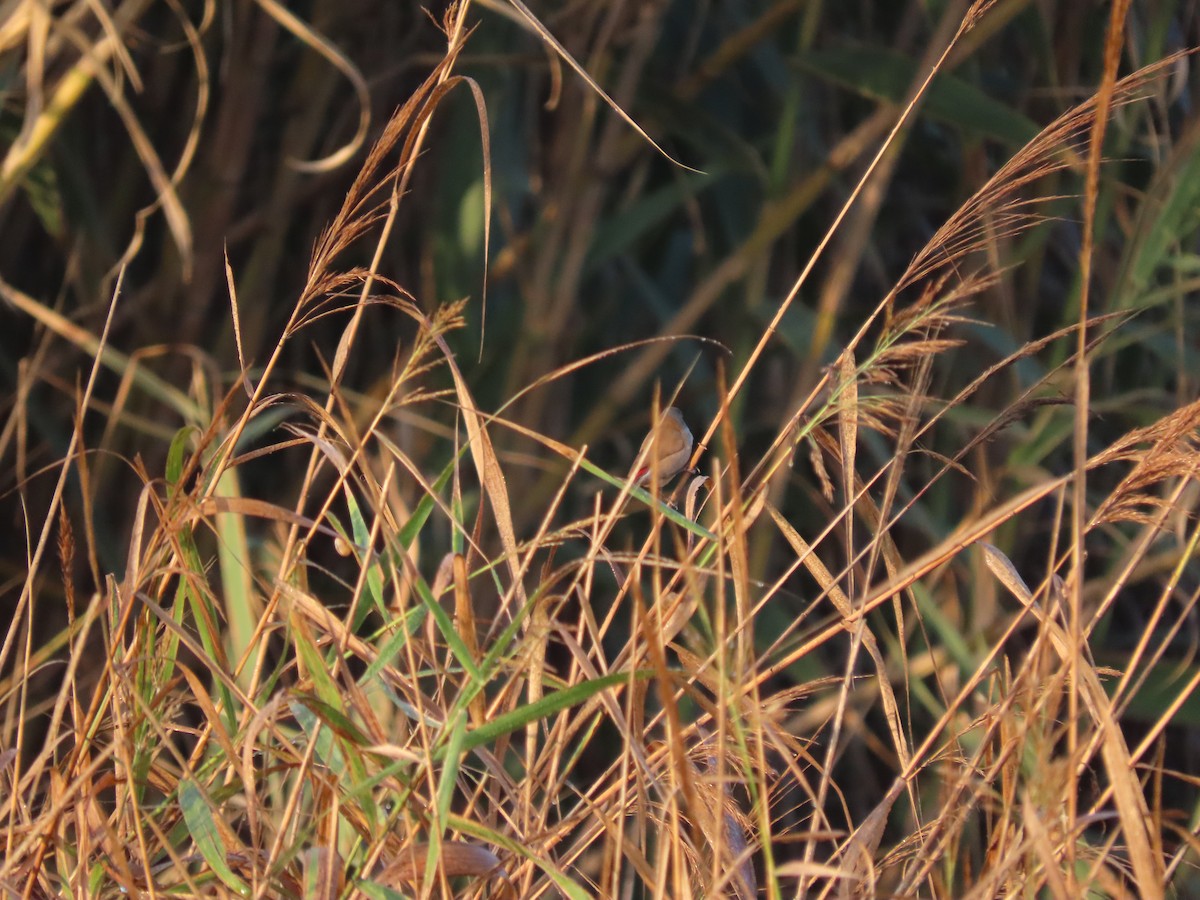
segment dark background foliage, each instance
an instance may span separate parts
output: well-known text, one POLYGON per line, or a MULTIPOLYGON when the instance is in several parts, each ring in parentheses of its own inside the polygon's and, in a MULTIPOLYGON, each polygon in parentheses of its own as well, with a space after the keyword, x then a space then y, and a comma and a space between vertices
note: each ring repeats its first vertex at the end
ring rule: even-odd
MULTIPOLYGON (((435 139, 419 166, 377 269, 410 291, 423 308, 469 297, 468 327, 453 342, 484 407, 495 409, 543 375, 592 353, 664 334, 705 336, 727 349, 683 339, 613 355, 524 396, 508 413, 525 425, 577 444, 587 441, 612 469, 630 456, 646 424, 653 383, 674 390, 693 423, 714 413, 717 360, 737 368, 825 232, 894 119, 895 106, 922 78, 962 15, 964 4, 587 2, 536 8, 545 25, 667 152, 700 173, 672 165, 626 125, 505 6, 484 3, 457 71, 475 82, 487 111, 494 196, 486 319, 482 305, 484 180, 479 117, 469 88, 460 83, 433 120, 435 139)), ((261 363, 274 346, 305 280, 314 242, 335 213, 356 170, 353 159, 322 173, 298 172, 292 162, 326 157, 353 138, 358 117, 355 93, 343 74, 255 3, 185 9, 207 64, 200 74, 178 10, 144 2, 126 40, 127 63, 106 62, 110 78, 168 172, 192 135, 196 153, 177 188, 190 239, 181 245, 158 210, 145 215, 141 246, 129 250, 135 222, 157 194, 109 95, 95 82, 61 115, 42 150, 22 155, 28 174, 5 182, 0 270, 9 282, 98 333, 122 257, 128 262, 111 341, 126 352, 165 347, 145 364, 178 378, 184 346, 227 377, 235 359, 224 255, 236 281, 246 357, 261 363), (200 84, 210 93, 202 118, 196 115, 200 84)), ((1099 73, 1106 11, 1095 4, 1003 2, 957 48, 943 77, 820 262, 737 403, 737 431, 750 450, 807 394, 819 373, 945 218, 1042 125, 1088 94, 1099 73)), ((1189 394, 1190 314, 1173 293, 1149 293, 1171 273, 1165 253, 1187 249, 1194 223, 1185 212, 1135 278, 1133 252, 1191 163, 1195 77, 1185 58, 1144 103, 1121 111, 1112 126, 1101 213, 1096 311, 1148 307, 1131 329, 1158 336, 1126 348, 1097 370, 1098 427, 1123 428, 1189 394)), ((981 362, 1072 321, 1080 181, 1061 177, 1038 189, 1065 195, 1048 209, 1056 218, 1013 241, 996 238, 993 261, 1008 268, 958 331, 970 344, 949 358, 938 394, 975 376, 981 362)), ((361 72, 369 92, 371 137, 426 73, 444 44, 436 10, 401 4, 315 2, 293 10, 361 72)), ((51 341, 24 376, 30 395, 20 468, 11 466, 6 500, 8 525, 23 531, 16 481, 64 452, 78 357, 51 341)), ((1197 30, 1190 4, 1134 4, 1127 35, 1127 69, 1189 44, 1197 30)), ((350 360, 349 384, 368 395, 386 378, 402 335, 371 329, 350 360)), ((343 325, 331 318, 310 327, 287 350, 288 369, 317 376, 343 325)), ((3 336, 3 373, 11 399, 21 394, 20 363, 40 341, 29 319, 13 314, 3 336)), ((518 523, 536 522, 556 476, 532 464, 515 471, 518 523)), ((13 47, 5 114, 12 137, 37 109, 13 47)), ((134 427, 105 426, 106 449, 151 460, 166 451, 134 427)), ((925 502, 943 524, 955 520, 974 487, 951 477, 925 502)), ((41 74, 48 94, 78 55, 60 40, 41 74)), ((1067 450, 1051 434, 1071 413, 1044 410, 1036 430, 1049 441, 1038 462, 1067 450)), ((1013 442, 1002 440, 981 452, 1002 478, 1012 477, 1013 442)), ((134 391, 127 412, 165 425, 161 404, 134 391)), ((964 414, 938 439, 952 452, 972 430, 964 414)), ((368 264, 372 241, 340 258, 344 266, 368 264)), ((1008 388, 1032 381, 1039 364, 1028 360, 1008 388)), ((799 466, 792 492, 806 494, 808 474, 799 466)), ((94 35, 99 26, 85 16, 76 29, 94 35)))

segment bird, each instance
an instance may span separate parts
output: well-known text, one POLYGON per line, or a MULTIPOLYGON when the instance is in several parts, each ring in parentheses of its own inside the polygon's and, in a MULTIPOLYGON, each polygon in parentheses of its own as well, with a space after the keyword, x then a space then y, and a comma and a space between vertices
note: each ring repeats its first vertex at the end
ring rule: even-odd
POLYGON ((659 482, 664 484, 687 467, 693 448, 693 436, 684 421, 682 413, 678 408, 672 407, 667 410, 645 438, 636 458, 638 467, 634 477, 635 483, 640 486, 648 482, 656 470, 659 482))

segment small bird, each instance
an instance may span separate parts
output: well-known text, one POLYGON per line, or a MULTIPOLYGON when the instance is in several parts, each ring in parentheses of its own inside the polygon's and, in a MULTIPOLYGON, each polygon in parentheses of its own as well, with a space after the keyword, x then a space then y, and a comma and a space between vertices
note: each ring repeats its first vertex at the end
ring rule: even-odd
POLYGON ((648 482, 656 469, 659 481, 664 484, 687 467, 693 446, 693 436, 684 421, 681 411, 671 406, 644 440, 637 457, 639 465, 635 475, 635 483, 640 486, 648 482))

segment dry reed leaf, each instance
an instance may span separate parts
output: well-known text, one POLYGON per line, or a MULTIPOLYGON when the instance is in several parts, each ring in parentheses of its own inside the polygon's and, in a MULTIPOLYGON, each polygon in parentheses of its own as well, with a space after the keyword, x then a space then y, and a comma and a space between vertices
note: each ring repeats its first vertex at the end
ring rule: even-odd
POLYGON ((581 64, 577 62, 574 58, 521 0, 507 0, 518 12, 531 29, 557 53, 613 111, 664 158, 673 164, 688 171, 702 173, 676 160, 654 141, 623 108, 604 91, 581 64))
POLYGON ((841 884, 839 894, 840 898, 849 898, 874 884, 875 859, 890 813, 895 802, 909 786, 905 779, 897 778, 884 798, 857 827, 847 840, 838 848, 838 857, 844 861, 846 868, 839 870, 838 878, 850 879, 841 884))
POLYGON ((301 42, 328 61, 347 78, 353 88, 359 107, 359 114, 355 133, 347 143, 329 155, 319 160, 307 161, 288 159, 288 164, 299 171, 313 173, 330 171, 348 161, 362 147, 370 121, 370 95, 366 80, 354 65, 335 45, 276 0, 253 0, 256 4, 301 42))
POLYGON ((524 606, 526 598, 521 578, 522 570, 511 512, 506 479, 483 421, 483 416, 474 404, 473 397, 454 359, 453 354, 440 335, 436 335, 435 340, 442 349, 453 378, 469 440, 469 444, 482 490, 491 503, 495 521, 505 553, 505 559, 513 579, 512 588, 519 606, 524 606))
POLYGON ((111 17, 99 5, 89 4, 92 12, 97 13, 103 36, 87 46, 87 54, 73 63, 57 80, 48 103, 44 98, 45 67, 52 61, 66 67, 68 60, 54 60, 45 52, 49 33, 54 23, 50 16, 48 7, 24 2, 6 4, 0 30, 0 40, 6 48, 19 42, 27 45, 30 51, 28 63, 32 68, 27 77, 30 88, 21 134, 11 143, 0 167, 0 201, 6 201, 26 173, 34 166, 65 119, 65 113, 73 109, 91 84, 96 71, 105 67, 111 56, 120 60, 122 73, 138 88, 141 83, 124 46, 122 33, 132 29, 136 20, 150 4, 149 0, 122 3, 111 17))
POLYGON ((803 860, 794 860, 776 866, 775 872, 779 878, 795 878, 807 880, 822 879, 854 879, 859 877, 848 871, 831 865, 814 862, 807 862, 803 860))
POLYGON ((156 193, 155 200, 136 214, 134 233, 120 258, 113 265, 110 276, 131 263, 141 248, 144 226, 149 216, 159 208, 163 210, 164 218, 180 255, 180 267, 185 280, 191 277, 194 250, 191 222, 176 191, 176 185, 185 172, 179 171, 169 177, 153 144, 144 131, 119 84, 101 67, 94 70, 95 75, 107 93, 110 104, 122 120, 131 142, 156 193))
MULTIPOLYGON (((455 601, 455 629, 462 638, 470 659, 477 664, 482 660, 477 635, 477 626, 469 589, 468 575, 465 555, 455 552, 452 563, 455 601)), ((482 690, 478 690, 470 701, 469 710, 472 724, 477 728, 486 723, 486 696, 482 690)))
POLYGON ((431 584, 431 593, 436 598, 441 598, 453 582, 456 554, 447 551, 440 561, 431 584))
MULTIPOLYGON (((707 476, 700 475, 690 479, 688 482, 685 497, 684 514, 690 521, 695 521, 698 511, 696 507, 699 492, 711 479, 707 476)), ((688 532, 687 539, 689 543, 689 549, 695 536, 692 532, 688 532)))
MULTIPOLYGON (((499 858, 485 847, 458 841, 448 840, 439 843, 435 866, 449 878, 463 876, 481 878, 494 877, 501 865, 499 858)), ((415 843, 395 856, 373 879, 386 886, 409 885, 420 885, 424 880, 430 844, 426 843, 415 843)))
POLYGON ((146 393, 162 401, 185 417, 190 424, 200 425, 208 419, 187 394, 148 371, 133 364, 132 357, 108 346, 105 334, 98 337, 0 278, 0 296, 24 313, 73 345, 94 361, 96 367, 102 366, 114 372, 123 374, 131 370, 138 371, 134 378, 146 393))
POLYGON ((305 900, 336 900, 345 888, 345 865, 340 855, 334 847, 312 847, 303 853, 304 884, 303 888, 305 900))

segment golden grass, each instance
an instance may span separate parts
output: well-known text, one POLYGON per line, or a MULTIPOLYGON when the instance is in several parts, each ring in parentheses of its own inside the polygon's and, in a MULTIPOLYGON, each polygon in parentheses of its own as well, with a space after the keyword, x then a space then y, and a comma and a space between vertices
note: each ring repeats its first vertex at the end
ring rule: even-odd
MULTIPOLYGON (((496 411, 483 410, 451 347, 472 309, 459 302, 429 311, 378 269, 383 247, 430 141, 430 120, 452 90, 477 90, 454 71, 468 32, 465 7, 449 10, 446 56, 384 127, 337 215, 316 243, 306 285, 265 364, 251 365, 238 339, 238 377, 213 384, 203 404, 36 299, 1 281, 8 302, 93 359, 48 511, 29 511, 27 572, 0 650, 1 891, 14 896, 762 896, 1161 897, 1192 884, 1194 822, 1182 822, 1171 788, 1196 780, 1164 766, 1166 734, 1200 677, 1183 666, 1165 707, 1135 734, 1122 720, 1192 616, 1200 404, 1189 403, 1088 453, 1086 402, 1079 405, 1080 454, 1072 471, 1042 471, 1020 492, 982 491, 974 513, 919 549, 903 530, 937 481, 969 470, 978 447, 1053 401, 1044 387, 1056 376, 1084 384, 1090 355, 1125 323, 1087 315, 1016 350, 940 401, 933 366, 959 347, 972 302, 998 282, 987 252, 997 235, 1018 236, 1044 219, 1049 198, 1032 193, 1052 175, 1100 165, 1096 139, 1111 107, 1136 102, 1172 60, 1119 79, 1051 124, 949 219, 759 453, 741 451, 731 411, 826 241, 731 379, 696 448, 702 470, 669 505, 520 418, 517 400, 596 361, 590 358, 551 373, 496 411), (143 485, 131 525, 118 527, 128 556, 122 575, 101 572, 92 526, 79 532, 62 499, 70 478, 87 488, 97 463, 86 444, 99 374, 118 372, 123 385, 107 414, 116 420, 131 384, 167 403, 183 421, 160 472, 126 460, 143 485), (1060 362, 951 457, 925 452, 924 438, 1025 358, 1064 345, 1060 362), (285 351, 315 323, 337 315, 347 323, 318 390, 302 391, 281 371, 285 351), (366 329, 395 329, 399 347, 383 392, 364 398, 342 383, 366 329), (1151 583, 1143 626, 1119 661, 1093 658, 1091 639, 1124 592, 1151 583), (822 529, 805 534, 781 500, 789 471, 809 464, 831 511, 822 529), (535 528, 519 528, 508 483, 534 457, 549 484, 535 528), (986 596, 1000 585, 1011 595, 976 634, 946 614, 947 598, 986 596), (1039 557, 1014 563, 994 544, 1038 515, 1053 537, 1039 557), (289 498, 261 494, 251 474, 266 463, 291 472, 289 498), (768 582, 757 577, 752 548, 764 535, 787 556, 768 582), (1108 569, 1084 568, 1087 547, 1112 540, 1120 548, 1108 569), (68 625, 46 638, 40 620, 61 595, 68 625), (782 622, 772 607, 802 591, 804 614, 782 622), (71 574, 83 557, 97 587, 84 597, 71 574), (883 441, 888 462, 871 472, 863 443, 883 441), (591 513, 568 518, 564 498, 586 491, 591 513), (369 266, 341 268, 349 249, 374 248, 369 266), (420 451, 425 437, 452 449, 440 458, 420 451)), ((662 347, 623 347, 644 367, 662 347)), ((242 313, 232 269, 227 269, 235 327, 242 313)), ((922 97, 923 86, 891 128, 894 138, 922 97)), ((960 35, 989 4, 973 4, 960 35)))

